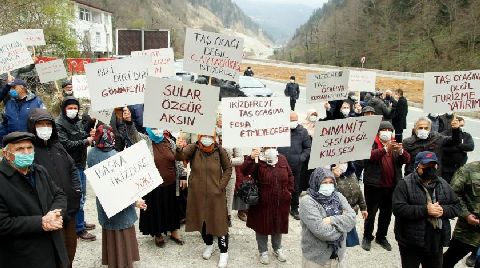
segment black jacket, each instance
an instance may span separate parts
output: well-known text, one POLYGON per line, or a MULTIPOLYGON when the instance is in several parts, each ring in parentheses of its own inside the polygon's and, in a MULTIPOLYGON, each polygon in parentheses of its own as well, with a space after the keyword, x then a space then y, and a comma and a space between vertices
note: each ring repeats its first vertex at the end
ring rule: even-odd
MULTIPOLYGON (((474 150, 474 142, 471 135, 467 132, 461 131, 460 134, 460 143, 456 145, 452 144, 448 144, 442 147, 442 156, 448 156, 448 160, 446 157, 443 157, 442 164, 442 175, 444 172, 452 174, 462 166, 465 165, 468 159, 467 152, 470 152, 474 150)), ((451 129, 443 132, 440 134, 451 137, 452 133, 451 129)))
POLYGON ((67 223, 70 219, 74 218, 80 206, 81 188, 79 174, 74 161, 58 140, 57 131, 53 117, 44 109, 35 109, 30 112, 28 124, 28 131, 37 137, 34 143, 35 147, 35 158, 34 163, 41 165, 46 169, 55 183, 67 196, 67 218, 63 218, 67 223), (52 122, 52 135, 48 141, 46 142, 37 136, 35 125, 39 120, 47 120, 52 122))
POLYGON ((289 84, 288 82, 284 91, 285 96, 287 96, 291 98, 292 99, 298 99, 300 93, 299 86, 297 83, 293 83, 289 82, 289 84))
POLYGON ((299 180, 301 173, 302 164, 306 161, 310 154, 312 141, 307 130, 303 126, 299 125, 296 128, 291 130, 291 143, 290 147, 284 147, 278 148, 278 152, 286 157, 289 165, 295 178, 296 186, 301 187, 296 183, 300 181, 299 180))
POLYGON ((63 215, 67 206, 67 198, 61 189, 57 187, 44 168, 34 163, 31 167, 31 173, 35 178, 35 188, 32 187, 25 176, 18 172, 3 159, 0 163, 0 267, 28 268, 33 267, 38 268, 69 267, 69 262, 63 238, 63 231, 59 230, 51 232, 45 232, 42 228, 42 217, 52 210, 61 209, 63 215), (57 255, 60 263, 55 263, 57 255))
POLYGON ((374 108, 376 116, 377 115, 382 115, 384 119, 389 119, 392 109, 388 107, 387 106, 380 98, 376 97, 372 97, 371 99, 367 101, 367 106, 374 108))
POLYGON ((428 138, 424 140, 420 139, 415 135, 413 135, 403 140, 403 147, 407 150, 411 157, 410 163, 406 165, 405 170, 405 175, 412 173, 414 169, 413 165, 415 160, 416 155, 420 152, 425 151, 431 151, 435 153, 439 159, 438 175, 440 175, 442 159, 442 148, 445 146, 451 146, 459 144, 461 142, 460 137, 460 129, 452 130, 452 137, 442 135, 437 132, 431 132, 428 138))
MULTIPOLYGON (((76 99, 73 97, 66 97, 63 102, 61 106, 61 114, 55 119, 56 126, 58 133, 58 137, 60 142, 75 162, 77 168, 85 169, 86 165, 87 149, 89 145, 87 139, 90 135, 85 130, 82 121, 77 117, 73 119, 69 119, 66 115, 65 109, 66 105, 65 104, 67 100, 76 99)), ((80 108, 80 104, 77 99, 77 103, 80 108)))
POLYGON ((392 119, 392 123, 396 131, 397 130, 401 130, 406 129, 407 125, 407 120, 406 120, 408 112, 408 103, 406 98, 402 96, 403 97, 400 97, 396 103, 395 108, 393 111, 392 119))
MULTIPOLYGON (((126 122, 122 120, 117 118, 114 112, 111 118, 110 125, 113 130, 115 138, 115 151, 120 152, 134 144, 136 139, 135 136, 138 135, 133 120, 130 122, 126 122)), ((128 109, 132 112, 130 108, 128 109)))
MULTIPOLYGON (((401 179, 394 191, 392 199, 392 207, 395 218, 395 224, 394 231, 396 239, 401 246, 418 248, 419 249, 425 249, 427 236, 425 238, 426 228, 428 223, 428 215, 426 203, 427 198, 425 191, 421 185, 417 171, 401 179)), ((449 219, 452 219, 460 215, 461 209, 460 202, 450 185, 442 178, 438 177, 435 188, 436 199, 443 208, 442 225, 443 234, 441 243, 447 247, 451 237, 451 229, 449 219)))

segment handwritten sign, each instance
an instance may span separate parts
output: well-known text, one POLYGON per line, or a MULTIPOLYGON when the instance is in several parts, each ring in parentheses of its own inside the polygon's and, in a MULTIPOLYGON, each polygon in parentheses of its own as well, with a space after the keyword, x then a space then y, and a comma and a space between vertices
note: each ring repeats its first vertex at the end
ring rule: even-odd
POLYGON ((88 85, 91 101, 91 108, 95 111, 112 108, 125 106, 133 104, 141 104, 144 100, 144 96, 145 80, 149 73, 152 63, 151 56, 138 56, 133 58, 127 58, 116 60, 93 63, 85 65, 88 85))
POLYGON ((423 108, 425 113, 444 113, 448 111, 456 112, 457 111, 480 111, 480 70, 473 70, 471 71, 439 72, 433 73, 424 73, 424 104, 423 108))
POLYGON ((14 32, 0 37, 0 74, 2 74, 25 66, 26 65, 33 64, 33 61, 29 51, 23 42, 23 38, 21 34, 17 32, 14 32))
POLYGON ((290 146, 290 119, 289 98, 285 97, 253 97, 245 98, 222 98, 222 144, 226 147, 236 147, 240 144, 244 147, 262 147, 266 146, 273 147, 279 147, 290 146))
POLYGON ((168 77, 175 76, 174 53, 172 48, 163 48, 161 49, 154 49, 142 51, 132 51, 131 54, 133 56, 146 55, 150 55, 152 58, 152 65, 149 71, 150 76, 161 77, 168 77))
POLYGON ((56 59, 58 60, 54 60, 43 63, 37 64, 36 63, 35 68, 39 77, 41 83, 47 83, 53 81, 55 81, 61 79, 68 77, 67 76, 66 70, 63 61, 60 59, 56 59))
POLYGON ((383 116, 365 116, 363 117, 353 117, 345 119, 319 122, 316 124, 314 137, 313 138, 309 164, 309 169, 320 167, 331 164, 370 158, 372 144, 383 116))
POLYGON ((348 73, 343 71, 332 71, 334 72, 329 72, 317 74, 307 74, 307 88, 306 92, 307 98, 307 103, 314 103, 335 100, 347 99, 348 95, 348 73))
POLYGON ((244 40, 241 38, 193 29, 187 27, 184 50, 184 70, 204 75, 211 76, 221 79, 239 82, 238 81, 240 66, 242 60, 244 40))
POLYGON ((45 41, 43 29, 20 29, 18 30, 23 36, 24 44, 27 46, 34 46, 45 45, 46 43, 45 41))
POLYGON ((105 109, 107 110, 93 111, 89 111, 89 115, 93 118, 98 120, 101 122, 108 124, 110 124, 111 119, 114 111, 114 109, 105 109))
POLYGON ((86 75, 73 75, 72 78, 72 87, 74 95, 77 98, 85 98, 89 99, 90 98, 88 88, 87 80, 86 75))
POLYGON ((349 69, 348 74, 349 79, 348 86, 349 91, 356 91, 375 92, 376 74, 376 72, 370 71, 360 71, 350 70, 349 69))
POLYGON ((85 170, 85 174, 108 217, 110 218, 130 205, 160 185, 163 181, 154 163, 153 157, 150 152, 145 141, 144 140, 133 145, 121 152, 85 170))
POLYGON ((216 123, 216 113, 218 105, 219 93, 219 87, 216 87, 188 82, 170 80, 147 76, 145 97, 144 114, 143 122, 146 127, 167 129, 171 131, 182 131, 191 133, 206 134, 213 134, 216 123))

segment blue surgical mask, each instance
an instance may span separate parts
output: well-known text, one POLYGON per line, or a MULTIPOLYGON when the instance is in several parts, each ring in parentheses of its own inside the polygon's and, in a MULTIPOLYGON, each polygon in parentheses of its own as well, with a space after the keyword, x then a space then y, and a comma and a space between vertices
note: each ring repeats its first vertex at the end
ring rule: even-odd
POLYGON ((330 183, 328 184, 324 183, 326 184, 321 184, 318 192, 321 194, 325 196, 329 196, 334 192, 335 188, 334 184, 330 183))
POLYGON ((18 92, 14 89, 10 89, 9 93, 10 97, 14 98, 14 99, 18 98, 18 92))
POLYGON ((29 154, 16 153, 15 155, 14 164, 17 168, 22 169, 27 168, 32 165, 34 158, 34 152, 33 152, 29 154))
POLYGON ((154 143, 159 143, 163 141, 164 139, 163 131, 155 131, 150 128, 146 128, 146 131, 149 137, 152 141, 154 143))

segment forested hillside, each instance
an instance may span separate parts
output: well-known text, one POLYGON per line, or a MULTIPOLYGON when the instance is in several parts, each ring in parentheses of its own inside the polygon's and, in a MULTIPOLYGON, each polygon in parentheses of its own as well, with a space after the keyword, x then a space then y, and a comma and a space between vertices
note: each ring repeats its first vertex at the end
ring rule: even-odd
POLYGON ((300 27, 286 48, 276 53, 275 58, 289 61, 324 64, 342 66, 361 66, 360 59, 363 56, 367 57, 365 67, 392 70, 421 72, 430 71, 469 69, 478 69, 480 65, 480 0, 330 0, 324 7, 315 11, 306 24, 300 27))

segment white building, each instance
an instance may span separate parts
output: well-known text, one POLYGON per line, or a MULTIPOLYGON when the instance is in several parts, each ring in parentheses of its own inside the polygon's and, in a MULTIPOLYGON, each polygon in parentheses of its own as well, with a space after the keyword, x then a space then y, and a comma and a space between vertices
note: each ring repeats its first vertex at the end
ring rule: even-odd
POLYGON ((94 6, 91 4, 78 0, 74 0, 75 18, 72 27, 75 31, 78 42, 78 49, 82 52, 91 52, 98 56, 108 56, 113 54, 112 17, 112 13, 99 7, 94 6))

